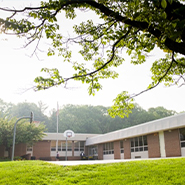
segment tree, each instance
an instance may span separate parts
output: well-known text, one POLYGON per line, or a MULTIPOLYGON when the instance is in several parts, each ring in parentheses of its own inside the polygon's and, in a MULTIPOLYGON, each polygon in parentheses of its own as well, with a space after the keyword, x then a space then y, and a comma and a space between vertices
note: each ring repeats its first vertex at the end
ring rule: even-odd
POLYGON ((39 101, 38 103, 41 113, 42 111, 43 115, 48 107, 46 104, 41 101, 39 101))
MULTIPOLYGON (((98 110, 99 106, 93 107, 94 106, 82 105, 67 105, 60 109, 59 112, 59 119, 58 123, 59 127, 59 132, 63 132, 66 130, 70 129, 74 131, 76 133, 102 133, 100 126, 102 123, 102 121, 105 125, 106 121, 106 119, 102 120, 103 115, 101 111, 98 110)), ((54 109, 50 119, 52 126, 47 130, 50 132, 56 132, 56 112, 54 109)))
POLYGON ((150 108, 148 111, 148 112, 152 117, 153 115, 153 119, 158 119, 170 116, 175 114, 178 113, 172 110, 168 110, 163 107, 157 107, 155 108, 150 108))
MULTIPOLYGON (((168 110, 162 107, 152 108, 151 108, 147 111, 140 107, 139 105, 135 104, 132 112, 129 116, 128 118, 121 118, 117 116, 115 118, 111 118, 108 114, 108 107, 99 106, 81 105, 66 105, 61 109, 59 111, 59 118, 58 122, 59 130, 60 133, 63 133, 64 131, 69 129, 74 131, 76 133, 89 133, 102 134, 121 129, 126 128, 140 124, 150 121, 162 118, 176 114, 176 112, 174 111, 168 110)), ((57 120, 56 110, 53 110, 53 111, 50 117, 50 121, 51 123, 49 129, 48 127, 48 132, 56 132, 57 120)))
POLYGON ((43 122, 46 126, 48 129, 49 125, 49 120, 47 116, 46 115, 45 116, 43 112, 45 109, 46 108, 45 105, 40 103, 38 108, 38 106, 34 103, 24 102, 23 103, 19 103, 16 105, 12 105, 12 106, 9 110, 9 117, 15 117, 19 118, 19 117, 31 115, 30 114, 32 111, 34 114, 34 121, 36 121, 43 122))
POLYGON ((114 104, 108 113, 114 117, 117 115, 123 117, 128 115, 134 107, 133 98, 156 87, 161 83, 167 86, 175 84, 180 86, 184 84, 185 63, 184 59, 185 51, 185 6, 182 0, 156 0, 152 1, 142 0, 114 0, 49 0, 49 2, 41 2, 40 7, 26 7, 19 10, 7 8, 0 8, 0 10, 11 13, 7 18, 0 18, 1 32, 9 34, 16 33, 18 36, 27 38, 27 46, 37 40, 36 49, 43 36, 51 41, 51 46, 48 50, 48 56, 53 55, 57 53, 63 57, 65 61, 73 63, 74 74, 70 77, 64 77, 60 73, 59 69, 52 69, 44 68, 41 70, 49 74, 48 78, 42 77, 38 77, 34 80, 37 84, 35 88, 37 90, 47 89, 54 86, 65 85, 69 80, 73 79, 89 84, 89 94, 93 94, 102 88, 101 79, 111 78, 115 78, 119 75, 113 69, 120 66, 124 60, 122 53, 123 48, 131 58, 131 63, 135 65, 141 64, 147 61, 146 55, 157 47, 166 53, 166 56, 154 62, 151 69, 152 73, 152 81, 146 89, 139 93, 131 95, 126 91, 121 92, 114 100, 114 104), (78 10, 87 14, 87 10, 91 11, 99 18, 98 22, 93 20, 89 20, 73 27, 76 35, 72 37, 68 36, 67 39, 60 31, 60 20, 58 23, 60 13, 64 11, 67 18, 75 20, 78 10), (74 60, 69 46, 73 43, 78 45, 77 47, 84 60, 84 62, 74 60), (20 20, 20 13, 23 18, 20 20))
MULTIPOLYGON (((16 135, 15 144, 24 143, 28 144, 32 144, 42 139, 44 135, 45 127, 43 124, 35 125, 36 124, 31 124, 29 123, 24 120, 19 122, 18 121, 16 128, 16 135)), ((10 158, 10 151, 12 147, 13 141, 13 135, 14 125, 16 121, 16 119, 14 118, 10 120, 11 119, 5 118, 0 118, 0 145, 1 145, 5 146, 10 158)))
POLYGON ((9 115, 9 112, 13 105, 14 104, 5 102, 1 99, 0 100, 0 117, 5 117, 9 115))

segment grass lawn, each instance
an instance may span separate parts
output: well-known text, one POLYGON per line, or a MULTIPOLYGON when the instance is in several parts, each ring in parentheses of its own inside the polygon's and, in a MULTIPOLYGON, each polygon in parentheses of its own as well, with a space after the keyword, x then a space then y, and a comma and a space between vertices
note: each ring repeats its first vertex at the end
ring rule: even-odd
POLYGON ((58 185, 56 184, 65 185, 73 184, 86 185, 127 185, 185 185, 185 158, 176 158, 174 159, 148 160, 138 161, 134 161, 109 164, 88 165, 70 166, 60 166, 41 161, 24 161, 4 162, 0 162, 0 185, 21 185, 26 184, 35 185, 58 185))

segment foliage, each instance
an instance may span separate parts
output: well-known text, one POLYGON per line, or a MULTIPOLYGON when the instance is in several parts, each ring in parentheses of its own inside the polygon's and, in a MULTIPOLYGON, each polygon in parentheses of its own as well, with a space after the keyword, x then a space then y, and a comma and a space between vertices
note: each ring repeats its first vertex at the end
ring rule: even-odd
MULTIPOLYGON (((135 104, 135 106, 132 112, 129 116, 128 118, 122 118, 118 117, 112 118, 108 115, 108 107, 100 106, 77 105, 67 105, 63 107, 63 108, 59 110, 59 122, 58 120, 59 128, 59 132, 63 133, 66 130, 70 129, 74 131, 76 133, 92 133, 101 134, 129 127, 157 119, 169 116, 176 114, 176 112, 174 111, 168 110, 162 107, 152 108, 151 108, 147 111, 141 108, 139 105, 135 104)), ((56 132, 56 116, 56 110, 53 110, 53 112, 50 117, 50 123, 51 123, 48 128, 48 132, 56 132)))
POLYGON ((123 49, 131 56, 131 63, 135 65, 141 64, 147 61, 146 57, 156 46, 166 53, 165 57, 153 62, 151 82, 147 89, 137 94, 131 95, 124 91, 117 96, 113 108, 108 112, 114 117, 115 115, 126 116, 130 113, 133 108, 133 98, 163 83, 168 86, 172 84, 180 85, 184 85, 184 79, 185 66, 184 62, 185 48, 185 6, 183 2, 179 0, 158 0, 152 1, 140 0, 142 1, 135 0, 131 1, 123 0, 96 0, 49 0, 49 2, 42 1, 40 7, 26 7, 19 10, 7 8, 0 8, 0 10, 11 14, 5 18, 0 18, 0 26, 1 32, 9 34, 15 33, 20 37, 28 38, 26 46, 37 40, 37 46, 43 37, 51 41, 51 45, 48 49, 48 57, 57 53, 62 56, 64 61, 70 62, 73 66, 74 72, 71 77, 64 77, 60 73, 59 69, 52 69, 44 68, 41 70, 49 75, 47 78, 40 76, 35 79, 36 85, 35 90, 47 89, 54 86, 65 85, 68 81, 72 79, 80 81, 89 84, 89 94, 93 94, 102 88, 101 81, 103 79, 118 77, 118 74, 113 70, 122 64, 124 60, 123 49), (58 20, 62 12, 65 12, 66 18, 74 20, 80 11, 84 14, 83 18, 89 16, 89 12, 95 16, 95 20, 88 19, 73 27, 75 36, 66 36, 60 28, 62 21, 58 20), (83 57, 84 62, 74 60, 73 54, 70 49, 70 44, 76 44, 75 48, 78 49, 79 54, 83 57))
POLYGON ((47 118, 42 111, 42 108, 37 106, 35 103, 23 102, 21 103, 16 104, 18 105, 13 105, 11 109, 10 108, 9 113, 12 117, 16 117, 18 118, 24 116, 29 116, 32 111, 34 113, 34 117, 35 121, 48 121, 47 118))
POLYGON ((8 111, 12 108, 13 104, 11 103, 4 102, 1 98, 0 100, 0 117, 4 117, 8 116, 10 112, 8 111))
MULTIPOLYGON (((158 119, 176 114, 178 113, 172 110, 168 110, 163 107, 150 108, 148 111, 144 110, 143 108, 136 104, 135 103, 131 114, 127 117, 121 118, 117 116, 114 118, 112 118, 108 115, 109 107, 100 106, 82 105, 70 105, 70 104, 62 107, 58 112, 59 116, 58 115, 59 132, 63 133, 66 130, 70 129, 77 133, 90 133, 101 134, 133 126, 139 124, 158 119)), ((27 102, 19 103, 16 105, 4 102, 3 103, 3 99, 0 103, 0 107, 5 107, 7 108, 0 111, 0 117, 8 122, 9 120, 11 123, 11 118, 15 117, 19 118, 23 116, 29 116, 31 111, 35 112, 34 113, 34 121, 43 123, 46 127, 45 131, 50 132, 56 132, 57 120, 57 111, 54 109, 50 111, 50 115, 45 115, 44 112, 47 106, 42 102, 39 103, 39 108, 36 104, 27 102)), ((15 119, 13 122, 15 123, 15 119)))
MULTIPOLYGON (((41 124, 37 126, 34 124, 30 124, 29 122, 25 122, 25 120, 24 120, 17 122, 16 131, 16 135, 15 144, 22 143, 32 144, 40 140, 42 140, 43 135, 44 137, 45 126, 42 124, 41 124)), ((9 153, 10 156, 10 150, 12 146, 13 142, 13 135, 14 125, 16 121, 16 119, 15 118, 10 120, 11 119, 5 118, 0 118, 0 145, 4 145, 9 153)))
POLYGON ((30 161, 8 162, 0 162, 0 184, 4 185, 7 184, 11 185, 16 184, 50 184, 48 185, 57 184, 63 184, 67 185, 80 184, 78 185, 93 184, 100 185, 104 184, 111 185, 117 184, 138 185, 144 185, 148 184, 153 185, 167 185, 184 184, 185 178, 185 169, 181 167, 185 165, 185 158, 178 158, 174 159, 164 159, 152 160, 130 161, 117 163, 107 164, 88 165, 68 166, 63 166, 55 165, 40 161, 30 161))
MULTIPOLYGON (((16 117, 19 118, 25 116, 30 116, 31 112, 35 113, 34 114, 34 120, 32 121, 44 123, 46 126, 47 128, 49 124, 49 120, 48 118, 44 113, 47 107, 48 106, 44 105, 41 101, 39 103, 38 101, 39 107, 34 103, 24 102, 16 104, 18 105, 12 104, 10 104, 12 106, 8 108, 8 111, 6 111, 6 115, 8 118, 12 118, 16 117)), ((9 105, 8 103, 4 102, 3 104, 2 102, 2 106, 9 105)), ((0 111, 0 116, 1 114, 3 118, 4 112, 4 111, 0 111)))

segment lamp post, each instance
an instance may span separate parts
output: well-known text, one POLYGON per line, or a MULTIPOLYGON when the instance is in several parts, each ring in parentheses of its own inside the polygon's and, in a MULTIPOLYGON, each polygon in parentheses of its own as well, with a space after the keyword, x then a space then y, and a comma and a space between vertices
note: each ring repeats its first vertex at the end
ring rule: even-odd
POLYGON ((13 141, 12 152, 11 161, 13 161, 14 157, 15 143, 16 130, 16 126, 19 121, 23 119, 30 119, 30 123, 32 123, 34 118, 33 112, 32 111, 30 116, 25 116, 20 118, 15 122, 14 127, 13 137, 13 141))

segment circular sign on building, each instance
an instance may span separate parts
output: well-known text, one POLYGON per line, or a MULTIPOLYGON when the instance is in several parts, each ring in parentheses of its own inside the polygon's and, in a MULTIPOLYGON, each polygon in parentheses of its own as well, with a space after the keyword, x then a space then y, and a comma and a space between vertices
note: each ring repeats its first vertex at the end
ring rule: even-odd
POLYGON ((64 137, 69 138, 76 136, 75 135, 73 131, 71 130, 66 130, 64 133, 64 137))

